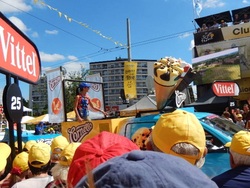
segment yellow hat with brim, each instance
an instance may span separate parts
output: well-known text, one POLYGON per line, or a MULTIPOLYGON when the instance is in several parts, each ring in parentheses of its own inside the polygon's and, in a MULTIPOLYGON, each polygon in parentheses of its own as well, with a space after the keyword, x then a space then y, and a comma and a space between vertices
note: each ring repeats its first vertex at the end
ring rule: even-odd
POLYGON ((240 131, 236 133, 233 137, 231 142, 230 149, 231 150, 239 154, 246 155, 250 156, 250 132, 246 131, 240 131))
POLYGON ((13 161, 12 166, 13 169, 20 170, 20 174, 21 173, 29 169, 28 162, 28 153, 23 151, 24 152, 22 152, 17 155, 16 156, 13 161))
POLYGON ((197 160, 202 158, 203 156, 206 145, 205 144, 205 133, 203 128, 199 121, 194 114, 178 109, 173 112, 161 115, 159 119, 156 123, 152 131, 152 136, 153 142, 157 148, 161 150, 162 152, 184 158, 192 164, 195 164, 197 160), (185 155, 180 154, 173 152, 172 147, 179 143, 188 143, 193 145, 199 150, 199 154, 195 156, 185 155))
POLYGON ((49 145, 45 143, 41 142, 38 143, 33 145, 30 150, 29 153, 28 161, 32 167, 39 168, 48 164, 50 160, 50 154, 51 150, 49 145))
POLYGON ((51 152, 54 153, 61 153, 62 150, 67 146, 68 146, 69 142, 68 142, 67 138, 61 135, 56 137, 52 140, 51 145, 51 152), (57 151, 56 149, 61 149, 57 151))
POLYGON ((29 152, 32 146, 37 143, 35 140, 30 140, 26 142, 24 146, 23 150, 29 152))
POLYGON ((5 143, 0 143, 0 172, 4 170, 6 166, 7 162, 7 158, 8 158, 11 152, 11 150, 10 146, 5 143))
POLYGON ((71 163, 75 152, 77 148, 82 144, 77 142, 73 142, 71 143, 67 146, 65 147, 60 156, 59 163, 64 166, 70 166, 71 163))

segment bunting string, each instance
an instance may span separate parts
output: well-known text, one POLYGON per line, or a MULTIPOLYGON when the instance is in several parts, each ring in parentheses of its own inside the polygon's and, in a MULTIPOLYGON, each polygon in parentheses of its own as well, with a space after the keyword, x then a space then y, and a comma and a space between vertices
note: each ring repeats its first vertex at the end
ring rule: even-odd
POLYGON ((39 4, 44 6, 48 8, 53 11, 57 12, 57 13, 59 17, 63 17, 69 22, 74 22, 87 29, 88 29, 101 37, 114 43, 115 45, 123 47, 126 47, 126 45, 125 45, 120 42, 115 40, 111 37, 105 36, 105 35, 101 33, 101 31, 94 29, 89 25, 80 21, 78 21, 69 16, 58 10, 58 9, 51 6, 42 1, 38 0, 34 0, 35 5, 36 4, 40 3, 39 4))

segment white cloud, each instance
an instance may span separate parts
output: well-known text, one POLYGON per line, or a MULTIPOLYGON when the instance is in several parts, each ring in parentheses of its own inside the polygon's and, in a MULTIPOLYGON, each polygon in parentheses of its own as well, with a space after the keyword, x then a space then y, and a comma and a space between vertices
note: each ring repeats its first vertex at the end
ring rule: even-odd
POLYGON ((27 12, 33 9, 32 8, 31 6, 26 4, 25 1, 26 0, 1 0, 0 3, 0 11, 3 13, 12 13, 24 11, 27 12))
POLYGON ((83 68, 87 69, 87 68, 86 64, 88 63, 80 62, 70 62, 63 64, 63 67, 66 69, 67 73, 72 72, 77 72, 81 70, 83 68))
POLYGON ((40 35, 36 32, 34 32, 30 35, 34 38, 38 38, 39 36, 40 35))
POLYGON ((65 58, 63 55, 57 54, 47 54, 43 52, 39 52, 41 59, 42 62, 54 62, 62 60, 66 59, 65 58))
POLYGON ((249 4, 249 1, 247 0, 243 0, 242 3, 245 4, 249 4))
POLYGON ((221 1, 223 0, 206 0, 203 4, 203 8, 212 8, 221 7, 225 6, 225 3, 221 1))
POLYGON ((70 61, 77 61, 78 59, 76 56, 70 55, 67 57, 70 61))
POLYGON ((194 44, 194 40, 191 40, 189 48, 189 50, 192 50, 193 49, 195 45, 194 44))
POLYGON ((192 33, 190 32, 186 32, 186 33, 179 35, 179 38, 184 39, 182 38, 186 38, 192 35, 192 33))
POLYGON ((56 30, 45 30, 46 35, 47 34, 54 35, 58 34, 58 31, 56 30))
POLYGON ((18 18, 14 16, 10 16, 12 17, 9 17, 9 20, 16 26, 24 33, 27 35, 27 32, 31 29, 28 29, 24 23, 23 22, 23 21, 18 18))

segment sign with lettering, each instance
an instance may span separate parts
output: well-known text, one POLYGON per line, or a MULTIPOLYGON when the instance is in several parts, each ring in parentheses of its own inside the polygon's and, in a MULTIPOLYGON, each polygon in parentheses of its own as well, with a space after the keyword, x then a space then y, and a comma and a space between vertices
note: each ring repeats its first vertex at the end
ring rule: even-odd
POLYGON ((239 94, 239 85, 238 87, 237 83, 233 82, 228 82, 218 81, 213 83, 212 88, 213 91, 216 96, 238 96, 239 94))
POLYGON ((19 77, 19 79, 29 83, 37 83, 39 79, 41 70, 40 57, 37 49, 34 43, 24 34, 11 22, 0 12, 0 72, 9 74, 19 77))
POLYGON ((4 90, 3 96, 4 98, 3 102, 5 114, 8 120, 12 120, 10 121, 15 122, 17 123, 22 121, 21 120, 23 115, 23 104, 21 91, 18 85, 14 83, 8 87, 6 86, 4 90))

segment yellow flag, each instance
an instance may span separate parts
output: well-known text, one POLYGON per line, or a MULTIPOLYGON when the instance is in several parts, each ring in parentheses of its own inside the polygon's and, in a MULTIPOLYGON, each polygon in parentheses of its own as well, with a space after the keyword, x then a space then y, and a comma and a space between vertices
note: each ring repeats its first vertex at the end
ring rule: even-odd
POLYGON ((137 66, 137 62, 124 62, 124 91, 126 99, 130 99, 137 98, 136 83, 137 66))

